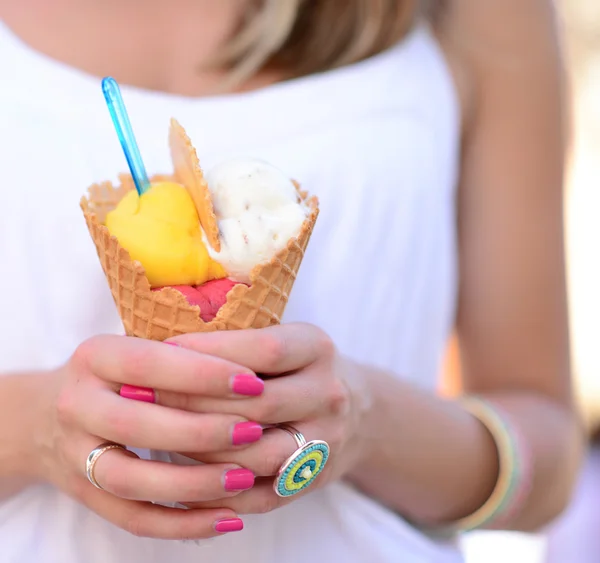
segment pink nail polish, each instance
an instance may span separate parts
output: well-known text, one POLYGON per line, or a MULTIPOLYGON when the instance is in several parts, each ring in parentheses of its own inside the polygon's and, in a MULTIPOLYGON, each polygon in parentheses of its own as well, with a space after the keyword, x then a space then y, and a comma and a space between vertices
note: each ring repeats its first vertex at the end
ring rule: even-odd
POLYGON ((264 389, 264 382, 259 378, 251 374, 239 374, 232 377, 231 388, 234 393, 247 396, 257 396, 261 395, 264 389))
POLYGON ((255 422, 242 422, 235 425, 232 434, 232 441, 233 445, 240 445, 252 443, 258 441, 262 436, 263 430, 261 425, 255 422))
POLYGON ((244 469, 234 469, 226 472, 224 476, 224 489, 229 492, 236 491, 243 491, 252 488, 254 484, 255 477, 251 470, 244 469))
POLYGON ((225 519, 217 521, 214 526, 216 531, 220 533, 225 533, 237 531, 241 531, 243 528, 243 521, 239 518, 233 518, 229 519, 225 519))
POLYGON ((151 403, 155 403, 155 394, 154 390, 150 388, 140 387, 125 384, 127 385, 122 386, 119 393, 121 397, 129 399, 151 403))

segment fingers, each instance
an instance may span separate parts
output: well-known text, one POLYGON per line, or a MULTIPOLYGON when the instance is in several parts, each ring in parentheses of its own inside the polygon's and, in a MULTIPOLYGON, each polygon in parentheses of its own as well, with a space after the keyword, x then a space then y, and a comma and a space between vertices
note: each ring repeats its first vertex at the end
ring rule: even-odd
MULTIPOLYGON (((298 446, 292 436, 280 428, 270 428, 265 431, 260 442, 243 450, 226 452, 219 452, 204 454, 194 457, 205 463, 222 463, 226 461, 250 469, 258 477, 265 477, 275 475, 284 462, 297 450, 298 446)), ((326 439, 329 443, 329 438, 323 438, 318 431, 302 425, 301 430, 304 434, 307 441, 314 439, 326 439)))
MULTIPOLYGON (((218 505, 219 507, 231 509, 240 515, 249 514, 265 514, 292 502, 307 493, 303 492, 297 494, 292 498, 284 498, 277 496, 273 489, 273 478, 260 479, 253 489, 242 493, 234 498, 228 498, 221 501, 212 501, 197 503, 185 503, 191 508, 212 508, 218 505)), ((306 492, 312 490, 311 486, 306 492)))
POLYGON ((325 357, 330 357, 334 350, 331 340, 319 329, 311 325, 297 323, 258 329, 186 334, 170 340, 199 353, 213 355, 247 367, 256 373, 271 375, 277 375, 303 368, 325 357))
POLYGON ((169 508, 149 503, 122 499, 95 488, 89 483, 83 488, 79 499, 92 510, 108 521, 136 536, 163 539, 204 539, 216 536, 223 532, 242 529, 243 525, 235 512, 228 508, 188 509, 169 508))
POLYGON ((256 423, 247 421, 235 415, 221 414, 201 414, 183 411, 145 402, 127 400, 107 389, 90 388, 81 390, 77 401, 74 401, 74 411, 67 422, 73 423, 92 435, 136 448, 186 452, 205 452, 223 450, 229 450, 233 447, 248 444, 259 440, 262 434, 262 426, 256 423))
MULTIPOLYGON (((77 471, 70 476, 72 492, 77 499, 105 519, 119 527, 137 536, 165 539, 201 539, 213 537, 227 531, 241 530, 244 525, 233 510, 220 507, 198 510, 189 510, 163 507, 146 502, 124 499, 94 487, 85 476, 85 458, 98 445, 97 438, 86 436, 78 437, 74 436, 66 452, 77 471)), ((94 477, 101 486, 123 486, 115 475, 122 470, 127 474, 135 468, 136 478, 142 480, 149 489, 149 497, 165 495, 164 483, 155 482, 152 489, 151 480, 144 477, 145 465, 153 462, 138 460, 134 453, 116 449, 105 451, 97 460, 93 468, 94 477)), ((127 481, 133 482, 132 477, 126 477, 127 481)))
POLYGON ((131 453, 117 448, 106 452, 100 456, 94 466, 94 476, 98 484, 107 492, 125 499, 158 502, 178 502, 215 500, 235 495, 244 490, 250 489, 254 484, 254 474, 250 471, 231 464, 223 464, 182 466, 164 462, 143 460, 131 453))
MULTIPOLYGON (((259 420, 264 424, 274 424, 292 421, 301 421, 338 414, 347 409, 350 399, 350 393, 348 388, 341 380, 321 375, 317 366, 313 366, 307 370, 284 377, 274 378, 267 381, 263 395, 251 401, 242 401, 246 407, 243 412, 251 416, 256 414, 255 420, 259 420)), ((230 405, 229 412, 235 412, 236 405, 230 405)))
MULTIPOLYGON (((186 503, 186 505, 195 508, 209 508, 217 506, 230 508, 239 514, 266 513, 274 510, 298 498, 318 486, 330 468, 325 467, 322 473, 317 476, 315 481, 306 490, 296 494, 292 499, 279 497, 274 491, 274 477, 285 462, 295 453, 297 446, 294 439, 286 432, 278 428, 273 428, 266 432, 260 443, 250 447, 246 450, 228 455, 228 459, 235 458, 242 460, 246 467, 252 468, 257 477, 254 487, 233 497, 197 503, 186 503)), ((321 437, 318 429, 308 426, 302 426, 302 432, 306 432, 306 440, 313 439, 317 436, 321 437)), ((210 462, 220 459, 222 454, 209 454, 203 461, 210 462)), ((337 449, 338 443, 336 439, 332 449, 337 449)))
POLYGON ((182 348, 142 339, 106 335, 92 338, 81 345, 75 354, 73 361, 78 362, 102 379, 117 384, 128 384, 134 386, 215 397, 230 398, 239 396, 249 389, 255 396, 262 388, 262 382, 247 368, 226 359, 201 354, 182 348))
POLYGON ((350 392, 347 386, 339 379, 323 377, 319 372, 318 366, 311 366, 307 370, 282 377, 267 379, 263 393, 258 397, 234 401, 198 396, 159 392, 157 400, 164 405, 194 412, 225 412, 243 417, 247 419, 259 421, 263 424, 274 424, 290 421, 303 421, 325 416, 343 413, 350 403, 350 392))

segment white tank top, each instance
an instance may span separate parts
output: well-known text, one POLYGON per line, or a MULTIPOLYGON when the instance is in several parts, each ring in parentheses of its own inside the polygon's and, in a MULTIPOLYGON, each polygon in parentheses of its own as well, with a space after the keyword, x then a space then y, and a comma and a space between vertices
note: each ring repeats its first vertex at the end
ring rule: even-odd
MULTIPOLYGON (((286 321, 306 321, 320 326, 331 335, 341 352, 359 361, 379 366, 434 392, 444 347, 453 321, 456 291, 455 192, 459 157, 459 111, 452 80, 438 45, 426 27, 419 27, 400 45, 364 62, 330 72, 271 86, 251 93, 194 99, 124 87, 123 93, 149 172, 170 172, 167 132, 172 115, 187 128, 205 168, 233 155, 256 156, 275 164, 320 198, 322 211, 286 313, 286 321)), ((91 182, 114 178, 127 168, 105 106, 98 80, 48 58, 27 47, 0 23, 0 141, 2 160, 0 198, 0 291, 4 297, 0 327, 0 371, 53 368, 65 361, 82 340, 99 333, 123 331, 79 208, 79 199, 91 182)), ((0 561, 7 563, 237 563, 303 563, 314 559, 350 563, 414 563, 463 561, 454 546, 433 542, 395 514, 345 484, 338 483, 316 491, 274 513, 245 517, 245 531, 197 544, 136 538, 108 523, 50 486, 35 486, 0 504, 0 561)))

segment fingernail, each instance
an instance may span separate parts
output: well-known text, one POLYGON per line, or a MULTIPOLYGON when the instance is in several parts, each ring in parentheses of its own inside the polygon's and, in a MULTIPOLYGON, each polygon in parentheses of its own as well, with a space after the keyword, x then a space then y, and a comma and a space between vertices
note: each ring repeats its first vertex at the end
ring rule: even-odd
POLYGON ((155 392, 152 388, 139 387, 125 384, 121 388, 119 394, 124 398, 140 401, 151 403, 155 403, 155 392))
POLYGON ((230 492, 247 490, 253 487, 255 478, 254 474, 249 470, 240 468, 227 471, 224 476, 224 486, 225 490, 230 492))
POLYGON ((232 435, 232 441, 233 445, 239 445, 251 443, 258 441, 261 437, 263 432, 262 426, 255 422, 243 422, 235 424, 232 435))
POLYGON ((214 526, 216 531, 220 533, 225 533, 239 531, 243 530, 243 521, 239 518, 232 518, 230 519, 225 519, 217 521, 214 526))
POLYGON ((163 341, 163 343, 172 346, 177 347, 181 347, 181 345, 179 343, 167 341, 163 341))
POLYGON ((257 396, 261 395, 264 389, 264 382, 259 378, 251 374, 239 374, 232 377, 231 388, 234 393, 247 396, 257 396))

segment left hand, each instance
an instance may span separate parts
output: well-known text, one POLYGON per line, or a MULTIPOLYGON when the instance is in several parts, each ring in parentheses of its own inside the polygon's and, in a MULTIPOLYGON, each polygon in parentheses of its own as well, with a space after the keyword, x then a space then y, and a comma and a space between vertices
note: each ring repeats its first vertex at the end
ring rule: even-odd
MULTIPOLYGON (((360 403, 351 383, 357 380, 358 367, 338 354, 330 338, 315 326, 304 324, 288 324, 257 330, 246 330, 184 335, 170 340, 188 349, 222 358, 244 366, 265 378, 265 388, 261 396, 233 401, 189 395, 159 394, 159 403, 191 411, 234 414, 267 425, 281 423, 289 423, 300 431, 308 441, 315 439, 327 441, 330 448, 330 457, 323 471, 308 488, 307 492, 341 477, 353 468, 363 454, 358 431, 360 427, 360 403)), ((257 478, 253 488, 234 497, 203 503, 185 503, 194 507, 228 507, 239 513, 266 513, 299 497, 302 493, 284 499, 276 495, 273 489, 274 477, 281 465, 297 448, 294 438, 280 428, 267 429, 260 441, 240 449, 194 455, 186 455, 204 463, 232 463, 253 471, 257 478)))

